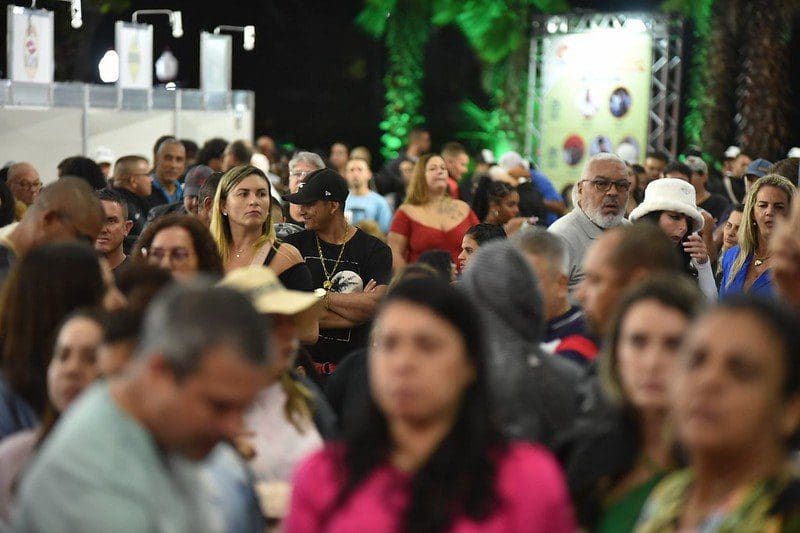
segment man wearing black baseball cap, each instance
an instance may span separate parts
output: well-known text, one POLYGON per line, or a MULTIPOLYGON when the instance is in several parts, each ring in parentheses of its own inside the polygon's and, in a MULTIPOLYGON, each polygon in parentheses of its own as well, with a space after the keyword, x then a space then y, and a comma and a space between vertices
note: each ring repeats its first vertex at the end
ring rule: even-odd
POLYGON ((306 229, 287 237, 285 241, 295 246, 301 253, 311 273, 315 286, 324 291, 325 314, 320 320, 320 333, 317 345, 307 347, 322 378, 331 373, 342 358, 352 351, 366 347, 371 320, 390 280, 392 258, 390 248, 384 243, 349 224, 344 215, 344 207, 349 191, 345 179, 335 171, 326 168, 309 173, 296 193, 283 197, 286 201, 300 206, 299 212, 306 229))

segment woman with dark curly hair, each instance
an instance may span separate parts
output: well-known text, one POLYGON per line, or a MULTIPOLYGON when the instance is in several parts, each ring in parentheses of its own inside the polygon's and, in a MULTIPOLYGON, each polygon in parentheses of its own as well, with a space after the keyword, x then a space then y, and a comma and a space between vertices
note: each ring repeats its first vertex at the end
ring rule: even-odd
POLYGON ((494 425, 488 388, 483 335, 478 311, 467 295, 440 279, 412 279, 400 283, 388 294, 375 321, 368 361, 370 398, 364 403, 362 417, 346 421, 344 443, 329 445, 309 458, 296 472, 290 512, 284 524, 285 531, 412 531, 416 532, 517 531, 562 533, 576 531, 565 483, 555 459, 542 447, 526 443, 508 443, 494 425))
POLYGON ((146 263, 158 265, 170 271, 178 281, 187 281, 192 279, 199 273, 209 274, 218 277, 223 276, 223 267, 216 245, 207 228, 194 217, 182 215, 167 215, 149 224, 141 234, 133 250, 132 259, 134 263, 146 263))

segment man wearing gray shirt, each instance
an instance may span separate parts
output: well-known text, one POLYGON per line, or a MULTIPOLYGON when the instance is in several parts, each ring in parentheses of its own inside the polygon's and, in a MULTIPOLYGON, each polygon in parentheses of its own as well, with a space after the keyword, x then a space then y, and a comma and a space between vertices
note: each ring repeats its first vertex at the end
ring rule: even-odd
POLYGON ((220 441, 230 441, 240 435, 243 427, 242 417, 258 392, 276 378, 268 344, 267 328, 246 297, 228 289, 203 286, 169 288, 152 303, 145 317, 141 341, 130 367, 120 378, 93 386, 72 406, 47 439, 23 478, 12 520, 15 531, 68 532, 203 532, 224 530, 220 517, 212 514, 206 504, 199 461, 207 456, 220 441))
POLYGON ((624 215, 631 183, 628 179, 628 171, 625 162, 614 154, 601 153, 594 156, 586 163, 580 179, 575 186, 576 196, 576 207, 569 213, 552 224, 548 230, 564 239, 568 255, 569 277, 569 289, 572 293, 584 276, 582 264, 585 253, 592 244, 605 230, 628 223, 624 215))

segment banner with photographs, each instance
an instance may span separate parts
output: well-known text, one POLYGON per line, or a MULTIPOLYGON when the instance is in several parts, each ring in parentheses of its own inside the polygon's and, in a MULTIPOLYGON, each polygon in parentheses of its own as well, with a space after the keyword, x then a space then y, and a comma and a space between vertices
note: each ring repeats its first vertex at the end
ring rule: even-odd
POLYGON ((115 25, 115 46, 119 59, 119 73, 118 86, 125 89, 148 89, 152 87, 153 64, 153 25, 117 21, 115 25))
POLYGON ((643 162, 647 148, 648 123, 652 58, 652 36, 648 33, 639 33, 622 30, 599 30, 592 32, 558 35, 543 38, 542 107, 540 111, 541 142, 538 161, 540 168, 558 187, 578 181, 583 167, 588 158, 600 152, 613 152, 631 162, 643 162))
POLYGON ((14 81, 51 84, 54 78, 53 12, 45 10, 30 9, 10 5, 7 9, 8 50, 7 51, 9 78, 14 81))

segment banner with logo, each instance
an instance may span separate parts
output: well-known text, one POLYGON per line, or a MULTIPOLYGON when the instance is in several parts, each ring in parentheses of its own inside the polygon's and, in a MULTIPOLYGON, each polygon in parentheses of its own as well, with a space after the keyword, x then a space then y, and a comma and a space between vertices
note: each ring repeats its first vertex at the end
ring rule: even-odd
POLYGON ((539 167, 558 187, 578 180, 585 162, 592 156, 600 152, 614 152, 629 161, 643 163, 647 149, 647 143, 652 57, 652 36, 648 33, 606 29, 582 33, 549 36, 543 39, 542 107, 540 113, 541 148, 539 154, 539 167))
POLYGON ((53 12, 45 10, 30 9, 10 5, 7 9, 7 17, 8 47, 7 53, 9 78, 15 81, 39 83, 52 83, 54 79, 54 33, 53 12))
POLYGON ((200 45, 200 86, 201 90, 210 92, 227 91, 231 90, 231 74, 232 40, 231 35, 221 35, 208 32, 201 32, 200 45))
POLYGON ((115 46, 119 59, 119 74, 118 87, 127 88, 148 89, 152 87, 153 61, 153 27, 149 24, 141 24, 121 21, 117 21, 115 25, 115 46))

